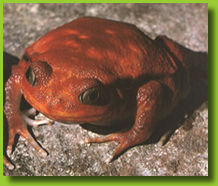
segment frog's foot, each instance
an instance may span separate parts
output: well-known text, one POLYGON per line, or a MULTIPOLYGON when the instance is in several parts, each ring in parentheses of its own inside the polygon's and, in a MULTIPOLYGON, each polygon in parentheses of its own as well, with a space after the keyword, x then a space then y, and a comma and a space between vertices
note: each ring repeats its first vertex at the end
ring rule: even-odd
POLYGON ((32 108, 28 110, 23 112, 21 115, 24 121, 30 126, 35 126, 35 127, 37 126, 46 124, 50 125, 54 122, 53 121, 47 118, 46 119, 38 120, 34 120, 28 117, 29 116, 37 115, 36 114, 36 110, 33 108, 32 108))
POLYGON ((5 156, 3 154, 3 163, 9 170, 13 170, 15 168, 13 164, 9 162, 5 156))
POLYGON ((28 141, 29 144, 37 151, 40 156, 45 157, 47 156, 47 152, 38 144, 28 131, 27 126, 22 117, 23 116, 19 117, 21 116, 17 114, 8 120, 8 124, 9 128, 8 133, 9 137, 8 138, 7 155, 10 156, 12 152, 12 148, 14 144, 15 137, 17 134, 19 135, 28 141))
POLYGON ((120 143, 116 149, 114 151, 112 155, 112 158, 109 159, 108 162, 112 162, 114 160, 121 154, 126 150, 131 147, 140 143, 136 140, 131 139, 130 134, 131 136, 130 132, 125 132, 121 133, 114 133, 103 137, 89 138, 83 141, 84 144, 93 143, 100 143, 112 141, 116 141, 120 143))

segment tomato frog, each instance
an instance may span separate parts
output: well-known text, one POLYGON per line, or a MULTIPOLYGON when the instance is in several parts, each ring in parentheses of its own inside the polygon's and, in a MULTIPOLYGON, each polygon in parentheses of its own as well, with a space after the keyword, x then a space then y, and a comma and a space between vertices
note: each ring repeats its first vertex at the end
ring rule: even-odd
MULTIPOLYGON (((115 141, 119 142, 119 144, 113 153, 113 157, 117 156, 127 149, 138 144, 145 142, 153 134, 158 122, 169 115, 178 103, 182 100, 189 94, 191 87, 191 77, 192 71, 199 62, 192 57, 190 50, 182 46, 165 36, 159 36, 152 40, 135 26, 131 24, 99 18, 89 17, 83 17, 72 21, 49 32, 25 49, 24 53, 18 64, 13 66, 11 75, 5 86, 6 100, 4 107, 4 112, 8 122, 8 129, 9 137, 7 149, 7 155, 11 154, 13 144, 15 135, 17 134, 25 138, 40 155, 44 156, 48 155, 38 144, 27 129, 27 125, 36 126, 51 122, 47 120, 36 121, 28 117, 37 110, 52 120, 70 124, 75 123, 79 124, 86 123, 97 126, 106 126, 110 127, 119 123, 124 127, 131 121, 131 127, 126 131, 118 131, 102 137, 84 139, 84 143, 115 141), (34 108, 26 112, 20 110, 21 96, 34 108)), ((13 169, 13 167, 4 156, 4 164, 13 169)))

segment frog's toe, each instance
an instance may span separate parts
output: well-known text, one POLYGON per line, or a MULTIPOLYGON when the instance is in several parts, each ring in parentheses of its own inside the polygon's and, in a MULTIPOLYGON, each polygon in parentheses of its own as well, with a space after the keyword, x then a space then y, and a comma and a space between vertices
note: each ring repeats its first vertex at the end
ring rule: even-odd
POLYGON ((111 158, 108 160, 109 163, 113 161, 114 160, 123 153, 130 147, 133 146, 128 144, 129 143, 121 142, 119 145, 114 151, 111 158))
POLYGON ((119 141, 119 133, 113 133, 115 134, 106 135, 108 136, 98 137, 92 138, 88 138, 83 141, 84 144, 93 143, 102 143, 112 141, 119 141))
POLYGON ((156 144, 160 146, 161 146, 165 145, 168 141, 171 135, 173 134, 174 130, 170 130, 168 131, 162 135, 158 143, 156 144))
POLYGON ((11 163, 9 162, 5 156, 3 156, 3 165, 4 165, 10 170, 12 170, 16 167, 11 163))
POLYGON ((31 135, 28 131, 29 130, 23 130, 19 132, 20 137, 21 136, 28 141, 28 142, 37 152, 41 157, 46 157, 48 154, 36 141, 31 135))
POLYGON ((49 119, 45 118, 47 119, 38 120, 34 120, 28 117, 28 115, 33 115, 29 113, 33 111, 35 110, 29 110, 27 111, 28 113, 24 112, 26 113, 22 113, 22 117, 25 122, 30 126, 37 126, 47 124, 49 125, 53 123, 53 121, 49 119))
POLYGON ((13 129, 9 129, 8 134, 8 138, 7 151, 7 155, 10 156, 12 152, 13 144, 14 146, 14 141, 16 133, 17 132, 13 129))
POLYGON ((84 139, 84 144, 91 143, 100 143, 112 141, 116 141, 120 143, 119 145, 114 151, 112 155, 112 159, 111 157, 107 162, 112 162, 114 160, 121 154, 130 147, 136 145, 137 143, 136 141, 132 140, 130 140, 128 132, 124 132, 126 133, 116 133, 108 135, 103 137, 89 138, 85 140, 84 139))

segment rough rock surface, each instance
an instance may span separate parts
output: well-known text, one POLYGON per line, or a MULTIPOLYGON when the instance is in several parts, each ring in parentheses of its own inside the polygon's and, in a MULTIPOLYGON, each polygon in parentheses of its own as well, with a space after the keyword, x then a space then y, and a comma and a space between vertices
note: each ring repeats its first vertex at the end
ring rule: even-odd
MULTIPOLYGON (((78 125, 68 125, 56 123, 52 125, 46 125, 31 129, 32 130, 38 142, 49 152, 49 156, 45 158, 39 157, 27 142, 20 137, 11 158, 12 162, 16 165, 16 169, 10 170, 4 167, 4 175, 17 176, 36 176, 45 175, 54 176, 75 175, 98 176, 102 175, 125 176, 163 176, 167 175, 192 176, 197 175, 208 176, 208 108, 206 99, 194 111, 187 120, 179 122, 179 123, 165 145, 160 145, 160 143, 152 143, 131 148, 117 159, 111 163, 106 163, 117 144, 114 142, 100 144, 82 145, 81 141, 89 136, 95 136, 100 135, 85 129, 78 125)), ((153 38, 160 34, 165 35, 190 49, 197 51, 208 52, 208 13, 207 4, 4 4, 4 52, 11 55, 19 57, 22 55, 24 49, 38 38, 50 30, 74 19, 83 16, 94 16, 119 20, 135 24, 139 28, 146 34, 153 38)))

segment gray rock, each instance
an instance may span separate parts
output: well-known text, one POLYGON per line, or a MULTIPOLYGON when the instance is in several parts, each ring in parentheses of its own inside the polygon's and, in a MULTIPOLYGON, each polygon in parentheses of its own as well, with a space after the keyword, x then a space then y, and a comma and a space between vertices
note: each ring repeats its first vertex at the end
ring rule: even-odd
MULTIPOLYGON (((24 140, 20 137, 11 158, 12 162, 16 165, 16 169, 10 171, 4 166, 4 175, 17 176, 41 176, 45 175, 50 176, 80 175, 93 176, 99 175, 128 176, 196 176, 208 176, 208 110, 207 101, 203 101, 205 102, 193 112, 190 117, 177 126, 166 144, 162 146, 158 143, 152 143, 131 148, 117 159, 111 163, 105 163, 118 143, 112 142, 100 144, 82 145, 81 141, 89 136, 96 136, 100 135, 83 128, 79 125, 68 125, 57 123, 50 125, 45 125, 32 129, 37 140, 50 154, 45 158, 39 157, 32 147, 24 140)), ((47 32, 57 27, 78 17, 85 16, 95 16, 128 22, 134 24, 141 29, 144 33, 153 38, 160 34, 165 35, 190 49, 197 51, 208 52, 208 11, 207 4, 4 4, 4 52, 20 57, 26 47, 47 32)))

